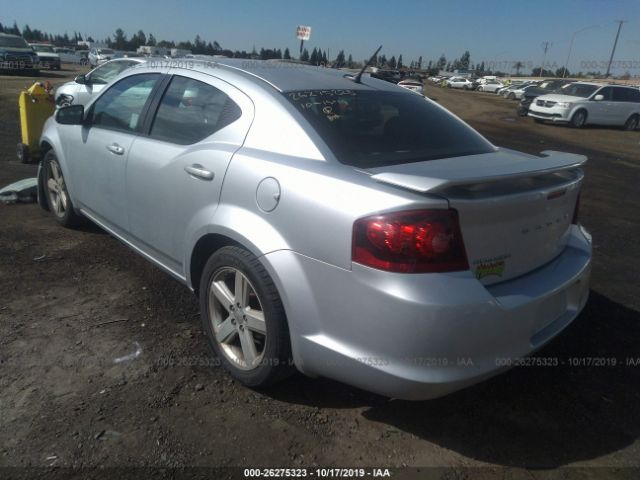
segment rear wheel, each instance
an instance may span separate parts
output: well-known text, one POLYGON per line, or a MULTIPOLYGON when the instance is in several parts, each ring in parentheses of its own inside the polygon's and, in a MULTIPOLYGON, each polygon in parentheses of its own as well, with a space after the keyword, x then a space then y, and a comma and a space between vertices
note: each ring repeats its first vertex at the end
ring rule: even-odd
POLYGON ((624 129, 628 131, 633 131, 638 129, 640 118, 638 115, 632 115, 626 122, 624 126, 624 129))
POLYGON ((241 383, 251 387, 265 387, 286 377, 292 372, 290 339, 285 312, 277 290, 271 278, 257 258, 249 252, 237 246, 228 246, 216 251, 207 261, 200 282, 200 307, 203 327, 212 348, 226 370, 241 383))
POLYGON ((587 115, 586 111, 582 110, 578 110, 573 116, 571 120, 571 125, 575 128, 580 128, 584 127, 585 123, 586 123, 587 115))
POLYGON ((514 93, 512 92, 508 94, 508 99, 512 100, 516 100, 514 99, 516 98, 514 93))
POLYGON ((43 160, 44 176, 45 183, 44 188, 49 208, 57 222, 66 227, 72 227, 76 226, 82 222, 82 217, 76 214, 70 198, 64 177, 56 156, 53 150, 49 150, 46 154, 43 160))

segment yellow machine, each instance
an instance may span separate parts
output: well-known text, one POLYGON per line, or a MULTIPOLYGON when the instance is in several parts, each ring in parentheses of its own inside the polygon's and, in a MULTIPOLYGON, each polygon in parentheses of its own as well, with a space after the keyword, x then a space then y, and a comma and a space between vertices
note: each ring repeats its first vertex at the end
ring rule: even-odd
POLYGON ((39 158, 40 154, 39 149, 39 142, 44 123, 55 111, 55 104, 51 86, 47 81, 44 85, 38 82, 33 84, 30 88, 21 92, 19 96, 19 107, 21 130, 21 141, 17 147, 17 153, 18 157, 23 163, 27 163, 32 159, 39 158))

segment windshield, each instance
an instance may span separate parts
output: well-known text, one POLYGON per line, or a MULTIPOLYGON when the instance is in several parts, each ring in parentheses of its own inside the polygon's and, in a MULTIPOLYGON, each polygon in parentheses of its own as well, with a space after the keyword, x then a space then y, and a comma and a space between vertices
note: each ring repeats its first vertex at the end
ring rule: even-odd
POLYGON ((23 48, 30 48, 26 42, 23 38, 19 37, 8 37, 0 36, 0 47, 23 48))
POLYGON ((584 84, 573 83, 565 86, 560 90, 560 94, 566 95, 586 98, 592 95, 600 86, 584 84))
POLYGON ((52 47, 44 45, 32 45, 33 50, 34 50, 37 52, 43 52, 50 53, 54 53, 52 47))
POLYGON ((361 168, 369 168, 452 157, 493 152, 495 148, 478 133, 437 105, 419 96, 407 93, 349 90, 305 90, 285 93, 286 97, 302 114, 327 144, 341 163, 361 168))

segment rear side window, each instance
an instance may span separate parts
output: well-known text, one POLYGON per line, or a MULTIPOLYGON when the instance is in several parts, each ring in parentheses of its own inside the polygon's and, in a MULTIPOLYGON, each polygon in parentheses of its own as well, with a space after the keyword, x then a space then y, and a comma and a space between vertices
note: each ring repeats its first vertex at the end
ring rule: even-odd
POLYGON ((195 143, 209 136, 240 118, 241 110, 224 92, 208 84, 189 78, 178 76, 174 76, 161 101, 151 129, 150 136, 168 142, 186 145, 195 143))
POLYGON ((160 77, 159 73, 134 75, 123 79, 112 86, 93 104, 91 116, 92 120, 92 126, 131 132, 136 131, 141 123, 141 115, 144 107, 156 83, 160 77))
POLYGON ((640 90, 636 90, 631 88, 619 87, 613 87, 613 101, 624 102, 640 102, 640 90))
POLYGON ((285 93, 289 100, 302 114, 327 144, 341 163, 361 168, 366 168, 493 152, 495 148, 478 133, 443 109, 419 96, 411 93, 351 90, 310 90, 285 93))

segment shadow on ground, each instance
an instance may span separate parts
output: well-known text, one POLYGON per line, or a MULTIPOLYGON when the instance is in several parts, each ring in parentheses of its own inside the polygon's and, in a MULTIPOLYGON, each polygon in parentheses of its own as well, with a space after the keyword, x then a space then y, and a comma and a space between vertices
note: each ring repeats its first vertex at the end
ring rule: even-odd
POLYGON ((283 401, 333 408, 369 407, 362 414, 369 420, 389 425, 440 446, 477 460, 511 467, 547 468, 562 466, 576 461, 592 459, 617 451, 633 443, 640 434, 640 351, 636 340, 640 337, 640 313, 620 305, 593 291, 590 300, 583 313, 565 332, 536 354, 536 358, 557 358, 560 365, 547 367, 535 366, 517 368, 486 382, 440 399, 422 402, 392 401, 323 379, 295 378, 268 394, 283 401), (637 366, 627 365, 628 361, 635 362, 637 366), (596 366, 592 362, 606 364, 596 366), (615 366, 607 365, 614 360, 615 366))

